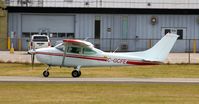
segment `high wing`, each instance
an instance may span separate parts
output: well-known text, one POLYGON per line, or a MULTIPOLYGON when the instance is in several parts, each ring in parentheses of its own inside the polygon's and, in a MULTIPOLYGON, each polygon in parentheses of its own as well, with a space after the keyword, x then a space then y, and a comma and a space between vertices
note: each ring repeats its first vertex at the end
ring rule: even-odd
POLYGON ((94 47, 94 45, 89 42, 81 40, 71 39, 64 39, 63 41, 65 46, 66 45, 73 45, 83 47, 94 47))

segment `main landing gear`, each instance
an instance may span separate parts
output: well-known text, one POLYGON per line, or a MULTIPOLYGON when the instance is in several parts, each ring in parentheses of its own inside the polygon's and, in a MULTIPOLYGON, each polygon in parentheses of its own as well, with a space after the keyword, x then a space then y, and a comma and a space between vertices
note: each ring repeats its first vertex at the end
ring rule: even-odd
MULTIPOLYGON (((76 66, 78 67, 74 67, 74 69, 71 74, 72 74, 72 77, 76 78, 81 76, 81 74, 80 67, 82 66, 76 66)), ((50 73, 49 73, 48 69, 49 70, 51 66, 49 65, 43 73, 44 78, 45 77, 48 77, 50 73)))
POLYGON ((50 67, 49 65, 43 73, 43 76, 46 77, 50 76, 49 75, 49 71, 47 71, 51 68, 50 67))
POLYGON ((81 74, 80 67, 82 66, 78 66, 73 68, 75 69, 72 71, 72 77, 76 78, 81 76, 81 74))

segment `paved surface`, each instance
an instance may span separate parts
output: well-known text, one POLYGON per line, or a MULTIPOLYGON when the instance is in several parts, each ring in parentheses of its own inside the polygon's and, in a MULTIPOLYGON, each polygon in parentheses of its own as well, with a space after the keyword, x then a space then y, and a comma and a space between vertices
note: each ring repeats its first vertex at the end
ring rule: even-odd
POLYGON ((52 78, 34 77, 29 77, 11 76, 0 76, 0 82, 47 82, 64 83, 133 83, 131 84, 136 83, 175 83, 192 84, 199 84, 199 78, 52 78))
MULTIPOLYGON (((15 51, 14 54, 10 54, 10 52, 8 51, 0 51, 0 61, 3 62, 14 62, 27 63, 31 63, 31 55, 27 54, 27 52, 25 51, 15 51)), ((38 59, 35 59, 35 63, 40 63, 36 60, 38 59)))
MULTIPOLYGON (((0 61, 3 62, 18 62, 27 63, 31 63, 31 56, 26 53, 28 52, 22 51, 15 51, 15 53, 14 54, 10 54, 9 51, 0 51, 0 61)), ((188 63, 189 61, 189 54, 187 53, 170 53, 168 57, 165 61, 164 63, 188 63)), ((199 63, 199 53, 191 53, 190 56, 190 62, 193 63, 199 63)), ((36 63, 40 63, 36 60, 35 61, 36 63)))

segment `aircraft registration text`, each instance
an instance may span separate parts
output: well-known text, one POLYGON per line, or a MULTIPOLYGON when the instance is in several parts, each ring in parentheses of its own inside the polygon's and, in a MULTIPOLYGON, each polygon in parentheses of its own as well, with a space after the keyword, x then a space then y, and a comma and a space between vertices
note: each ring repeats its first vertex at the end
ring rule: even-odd
POLYGON ((115 58, 113 59, 110 58, 106 61, 110 62, 123 64, 126 64, 128 60, 126 59, 115 58))

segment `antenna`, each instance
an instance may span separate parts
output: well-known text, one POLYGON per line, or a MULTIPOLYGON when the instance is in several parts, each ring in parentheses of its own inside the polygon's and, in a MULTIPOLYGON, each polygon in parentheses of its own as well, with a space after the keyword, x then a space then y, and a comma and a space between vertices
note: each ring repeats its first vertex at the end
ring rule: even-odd
POLYGON ((89 39, 89 37, 88 37, 84 39, 85 41, 89 39))
POLYGON ((118 49, 120 47, 117 47, 114 51, 113 53, 115 53, 118 49))

